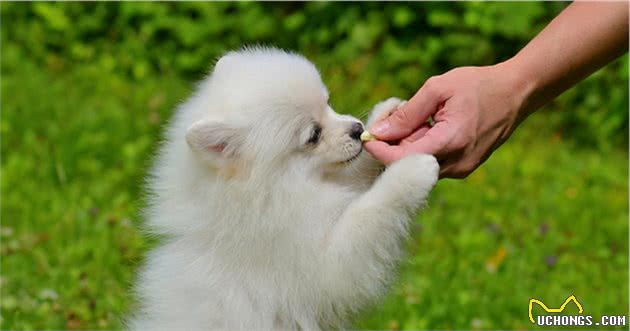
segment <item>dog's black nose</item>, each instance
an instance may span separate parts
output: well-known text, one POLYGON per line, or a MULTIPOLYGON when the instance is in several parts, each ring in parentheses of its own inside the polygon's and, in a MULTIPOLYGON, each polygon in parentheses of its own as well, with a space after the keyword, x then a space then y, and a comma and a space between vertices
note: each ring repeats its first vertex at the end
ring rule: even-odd
POLYGON ((350 137, 356 140, 360 140, 360 137, 364 130, 362 124, 358 122, 356 122, 352 124, 349 134, 350 137))

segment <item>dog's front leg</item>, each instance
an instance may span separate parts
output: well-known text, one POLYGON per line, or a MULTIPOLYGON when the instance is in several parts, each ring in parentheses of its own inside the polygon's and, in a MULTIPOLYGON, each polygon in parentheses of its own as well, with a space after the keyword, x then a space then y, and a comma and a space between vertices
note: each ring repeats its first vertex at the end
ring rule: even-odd
POLYGON ((353 302, 371 298, 378 294, 392 274, 392 268, 402 256, 402 242, 407 235, 409 221, 424 204, 428 195, 438 178, 439 166, 435 158, 430 155, 410 155, 390 165, 369 190, 348 206, 330 234, 326 249, 326 279, 333 290, 332 295, 353 302))
POLYGON ((376 122, 388 117, 395 111, 403 106, 407 101, 394 97, 392 97, 378 103, 374 106, 370 112, 368 119, 366 123, 366 129, 368 129, 376 122))
MULTIPOLYGON (((385 167, 382 162, 378 161, 367 152, 363 152, 355 162, 350 171, 356 171, 356 173, 353 177, 354 185, 357 186, 369 187, 373 184, 375 180, 381 173, 385 167)), ((369 117, 365 125, 367 131, 371 127, 374 122, 381 120, 387 117, 396 110, 406 103, 406 101, 393 97, 376 104, 370 112, 369 117)))

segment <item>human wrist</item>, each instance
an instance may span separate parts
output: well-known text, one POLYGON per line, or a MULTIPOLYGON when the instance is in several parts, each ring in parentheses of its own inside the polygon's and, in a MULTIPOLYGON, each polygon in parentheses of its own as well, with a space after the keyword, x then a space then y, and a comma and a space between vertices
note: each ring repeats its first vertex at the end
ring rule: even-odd
POLYGON ((538 100, 537 100, 541 82, 538 75, 534 71, 527 67, 526 63, 518 55, 499 63, 494 66, 501 77, 506 80, 505 85, 510 92, 510 97, 520 122, 540 107, 538 100))

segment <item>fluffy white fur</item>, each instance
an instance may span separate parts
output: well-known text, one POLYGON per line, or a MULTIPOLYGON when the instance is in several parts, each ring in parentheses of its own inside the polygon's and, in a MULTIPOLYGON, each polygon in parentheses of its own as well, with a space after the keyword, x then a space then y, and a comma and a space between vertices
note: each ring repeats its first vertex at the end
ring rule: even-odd
MULTIPOLYGON (((199 85, 196 93, 180 107, 170 125, 149 183, 151 198, 146 221, 150 229, 168 238, 150 254, 136 284, 140 307, 129 322, 129 328, 138 330, 259 329, 318 329, 344 326, 349 315, 380 296, 393 275, 396 264, 402 256, 401 246, 407 234, 409 221, 422 205, 437 179, 439 166, 431 155, 415 155, 404 158, 386 169, 362 150, 361 141, 350 136, 350 129, 356 118, 335 113, 328 104, 328 93, 315 67, 303 57, 278 50, 257 48, 228 53, 219 60, 210 76, 199 85), (314 143, 316 125, 321 128, 320 138, 314 143)), ((388 113, 402 101, 390 99, 374 107, 370 120, 388 113)))

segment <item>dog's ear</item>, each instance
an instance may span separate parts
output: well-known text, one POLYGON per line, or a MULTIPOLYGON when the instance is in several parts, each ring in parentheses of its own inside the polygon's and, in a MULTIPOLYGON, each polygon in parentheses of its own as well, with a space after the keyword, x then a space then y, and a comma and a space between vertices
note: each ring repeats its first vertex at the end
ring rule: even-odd
POLYGON ((206 154, 213 154, 220 155, 227 158, 232 158, 238 155, 240 147, 242 146, 244 138, 244 133, 242 129, 233 126, 229 124, 218 121, 208 120, 201 120, 196 122, 187 130, 186 137, 187 142, 193 150, 206 154))

